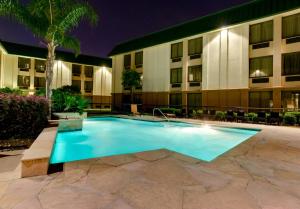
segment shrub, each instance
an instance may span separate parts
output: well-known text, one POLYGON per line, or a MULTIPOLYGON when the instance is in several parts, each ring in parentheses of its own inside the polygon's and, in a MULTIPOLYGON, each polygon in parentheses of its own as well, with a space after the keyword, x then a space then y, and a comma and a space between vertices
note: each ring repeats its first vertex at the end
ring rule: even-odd
POLYGON ((215 118, 217 120, 225 120, 226 116, 226 113, 222 111, 216 111, 215 118))
POLYGON ((4 88, 0 88, 0 93, 10 94, 21 95, 22 95, 22 91, 19 89, 14 89, 6 87, 4 88))
POLYGON ((295 125, 297 123, 297 119, 296 115, 291 112, 288 112, 284 114, 283 119, 284 124, 289 125, 295 125))
POLYGON ((36 96, 23 96, 12 94, 6 94, 0 93, 0 139, 9 139, 13 138, 18 139, 25 139, 29 138, 33 139, 37 137, 42 130, 47 126, 48 102, 45 98, 36 96))
POLYGON ((258 117, 256 113, 248 113, 246 116, 246 117, 248 120, 249 121, 253 122, 257 120, 257 116, 258 117))
POLYGON ((192 117, 202 117, 203 115, 203 110, 199 109, 200 110, 193 110, 192 115, 192 117))
POLYGON ((84 98, 80 95, 75 92, 78 92, 68 86, 66 86, 52 91, 52 108, 53 112, 77 112, 81 114, 83 113, 84 109, 88 107, 88 100, 84 98))

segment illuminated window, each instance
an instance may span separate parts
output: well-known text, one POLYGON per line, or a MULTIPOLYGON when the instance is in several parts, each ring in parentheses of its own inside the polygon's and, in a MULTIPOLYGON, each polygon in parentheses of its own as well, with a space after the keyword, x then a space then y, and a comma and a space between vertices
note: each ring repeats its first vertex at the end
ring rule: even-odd
POLYGON ((29 70, 31 66, 31 60, 29 58, 25 58, 19 57, 18 60, 18 67, 20 71, 29 71, 29 70))
POLYGON ((296 37, 300 36, 300 13, 294 15, 285 17, 282 20, 282 35, 283 39, 289 38, 296 37))
POLYGON ((91 66, 86 66, 84 67, 85 77, 89 78, 93 78, 93 67, 91 66))
POLYGON ((253 25, 250 26, 250 44, 257 44, 266 42, 273 41, 273 20, 270 21, 261 23, 253 25))
POLYGON ((273 76, 273 56, 268 56, 264 57, 261 57, 250 59, 250 78, 261 77, 268 77, 273 76))
POLYGON ((201 82, 202 80, 202 66, 200 65, 196 65, 198 66, 190 66, 188 69, 188 81, 191 82, 201 82))
POLYGON ((30 76, 26 76, 18 75, 18 87, 21 88, 25 89, 29 88, 30 84, 30 76))
POLYGON ((138 69, 138 67, 142 67, 143 65, 143 52, 142 51, 140 52, 136 52, 135 55, 135 65, 138 69))
POLYGON ((201 38, 199 38, 193 39, 188 41, 188 54, 189 56, 194 55, 198 55, 202 54, 203 40, 202 36, 201 38))
POLYGON ((300 52, 294 52, 296 53, 292 53, 284 54, 282 56, 282 74, 285 75, 299 75, 300 73, 300 52))
POLYGON ((39 73, 44 73, 46 69, 46 61, 44 60, 35 59, 35 71, 39 73))
POLYGON ((171 84, 182 83, 182 68, 173 68, 175 69, 171 69, 171 73, 170 80, 171 84))
POLYGON ((183 43, 181 42, 173 44, 171 46, 171 59, 181 58, 183 55, 183 43))

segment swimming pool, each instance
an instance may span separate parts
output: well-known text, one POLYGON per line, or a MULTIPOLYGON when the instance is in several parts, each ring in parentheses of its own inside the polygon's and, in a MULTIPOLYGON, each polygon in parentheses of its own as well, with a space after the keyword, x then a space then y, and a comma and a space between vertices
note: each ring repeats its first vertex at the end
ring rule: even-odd
POLYGON ((159 149, 167 149, 205 161, 211 161, 256 134, 260 130, 229 128, 225 128, 203 125, 196 125, 178 122, 155 122, 135 120, 112 117, 103 117, 99 118, 84 119, 82 131, 66 132, 61 132, 57 135, 50 161, 51 164, 67 162, 93 158, 147 151, 159 149))

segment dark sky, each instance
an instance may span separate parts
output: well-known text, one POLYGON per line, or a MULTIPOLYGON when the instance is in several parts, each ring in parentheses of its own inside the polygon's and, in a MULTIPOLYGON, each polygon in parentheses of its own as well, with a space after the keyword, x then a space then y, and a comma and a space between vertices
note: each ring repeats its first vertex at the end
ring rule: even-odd
MULTIPOLYGON (((100 16, 100 20, 97 26, 92 28, 87 24, 81 24, 75 33, 81 41, 81 53, 86 54, 105 57, 117 43, 163 29, 164 28, 223 9, 250 1, 248 0, 213 0, 209 1, 205 0, 90 0, 89 2, 94 6, 100 16)), ((27 29, 0 16, 0 39, 13 42, 34 45, 40 44, 27 29)))

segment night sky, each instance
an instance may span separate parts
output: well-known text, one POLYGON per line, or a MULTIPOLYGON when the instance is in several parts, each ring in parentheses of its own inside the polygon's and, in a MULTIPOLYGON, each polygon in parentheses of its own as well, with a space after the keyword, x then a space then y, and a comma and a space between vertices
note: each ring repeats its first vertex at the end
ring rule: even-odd
MULTIPOLYGON (((81 24, 79 28, 75 31, 76 36, 81 40, 81 53, 90 55, 106 57, 112 48, 118 43, 154 32, 170 26, 227 8, 236 5, 251 1, 249 0, 213 0, 209 1, 205 0, 145 0, 89 0, 90 4, 94 6, 100 16, 100 20, 97 26, 92 28, 87 24, 81 24)), ((40 46, 39 41, 26 29, 22 26, 8 20, 0 16, 0 39, 13 42, 40 46)))

